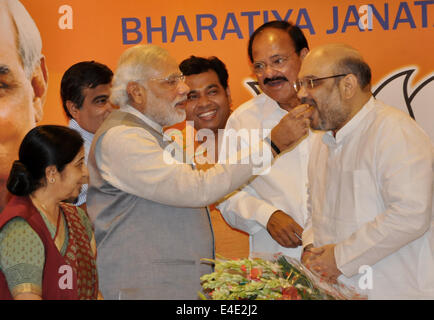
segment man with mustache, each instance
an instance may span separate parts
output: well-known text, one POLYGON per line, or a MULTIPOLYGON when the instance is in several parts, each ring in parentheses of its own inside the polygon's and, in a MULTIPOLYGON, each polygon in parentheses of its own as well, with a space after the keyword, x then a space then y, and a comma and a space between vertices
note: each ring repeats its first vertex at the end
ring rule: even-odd
POLYGON ((371 92, 371 70, 358 51, 351 47, 341 44, 331 44, 315 48, 305 57, 297 80, 294 85, 300 99, 315 108, 311 123, 312 128, 323 131, 322 139, 317 139, 311 153, 308 170, 309 186, 309 218, 303 237, 303 245, 306 249, 302 259, 305 264, 328 280, 334 282, 338 278, 348 285, 365 289, 369 299, 434 299, 434 223, 432 206, 433 194, 433 146, 427 134, 406 114, 375 99, 371 92))
MULTIPOLYGON (((269 173, 255 178, 241 190, 229 198, 218 206, 227 222, 233 227, 240 229, 250 234, 250 251, 274 253, 281 252, 289 256, 299 259, 301 255, 301 237, 307 214, 306 204, 307 198, 307 165, 313 133, 309 133, 290 152, 282 153, 275 160, 269 173)), ((294 90, 292 83, 296 79, 302 60, 308 52, 308 43, 302 32, 297 26, 285 21, 272 21, 261 26, 250 37, 248 47, 248 53, 262 93, 237 108, 228 119, 226 129, 270 129, 278 123, 287 119, 298 107, 300 103, 294 90)))
MULTIPOLYGON (((128 49, 121 55, 113 79, 110 99, 113 104, 121 107, 106 118, 94 136, 88 160, 90 182, 87 198, 88 213, 94 223, 98 254, 97 263, 101 290, 105 299, 197 299, 197 292, 201 289, 199 276, 212 271, 211 266, 201 262, 201 258, 214 258, 213 234, 208 213, 204 208, 239 187, 249 179, 255 164, 247 158, 257 153, 270 152, 269 146, 260 147, 233 164, 218 164, 206 171, 196 170, 189 164, 182 162, 183 153, 171 153, 178 146, 163 134, 163 127, 173 125, 185 119, 185 105, 189 88, 186 84, 176 62, 166 50, 154 45, 139 45, 128 49), (247 164, 237 164, 247 159, 247 164)), ((308 131, 307 125, 295 125, 295 136, 303 136, 308 131)), ((293 140, 277 135, 276 143, 291 145, 293 140)), ((307 108, 302 108, 298 116, 309 117, 312 113, 306 112, 307 108)))

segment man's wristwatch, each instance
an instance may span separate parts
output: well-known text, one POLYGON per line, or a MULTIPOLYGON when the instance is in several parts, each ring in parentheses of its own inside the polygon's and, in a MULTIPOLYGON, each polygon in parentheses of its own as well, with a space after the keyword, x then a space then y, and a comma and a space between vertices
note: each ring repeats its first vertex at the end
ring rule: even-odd
POLYGON ((280 150, 273 142, 271 139, 271 137, 267 136, 265 139, 270 145, 272 149, 277 153, 275 154, 280 154, 281 151, 280 150))
POLYGON ((280 154, 281 151, 280 150, 273 142, 273 140, 272 142, 270 138, 270 144, 273 149, 276 153, 276 154, 280 154))

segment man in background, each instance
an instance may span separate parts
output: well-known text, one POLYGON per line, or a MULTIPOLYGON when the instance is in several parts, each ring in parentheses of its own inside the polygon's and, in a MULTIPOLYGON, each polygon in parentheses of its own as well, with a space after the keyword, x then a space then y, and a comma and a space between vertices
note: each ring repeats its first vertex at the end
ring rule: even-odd
MULTIPOLYGON (((196 131, 204 129, 204 136, 207 132, 206 129, 210 130, 215 137, 214 146, 214 150, 206 150, 213 154, 209 159, 211 163, 216 163, 218 158, 218 149, 220 144, 219 137, 219 131, 224 129, 228 118, 231 112, 231 99, 230 90, 228 86, 228 73, 226 67, 222 61, 215 57, 209 58, 205 58, 192 56, 180 63, 180 70, 186 77, 185 81, 191 90, 187 93, 186 116, 186 120, 194 122, 194 127, 196 131)), ((207 145, 213 145, 207 141, 207 145)))
MULTIPOLYGON (((69 127, 79 132, 84 140, 85 156, 85 162, 87 163, 88 155, 94 134, 113 108, 109 101, 111 82, 113 73, 106 65, 93 61, 85 61, 74 64, 64 74, 61 81, 61 87, 60 91, 63 108, 69 120, 69 127)), ((86 209, 86 197, 88 185, 83 184, 78 200, 74 199, 76 205, 80 206, 86 209)))
POLYGON ((13 161, 17 159, 19 146, 25 134, 41 120, 43 115, 43 107, 46 97, 48 76, 44 57, 42 53, 42 43, 39 31, 33 20, 22 4, 17 0, 0 0, 0 124, 0 170, 0 212, 8 201, 8 193, 6 189, 6 183, 13 161))
MULTIPOLYGON (((307 166, 311 142, 314 134, 310 132, 289 152, 282 152, 275 160, 268 174, 257 176, 247 185, 218 206, 227 222, 232 226, 250 234, 250 251, 274 253, 281 252, 289 256, 299 259, 301 255, 301 237, 307 216, 307 166)), ((308 52, 308 43, 300 28, 286 21, 273 21, 260 26, 250 37, 248 47, 248 54, 262 93, 235 109, 227 121, 226 130, 233 129, 237 130, 246 129, 270 129, 283 120, 300 104, 292 83, 296 79, 302 60, 308 52)))
MULTIPOLYGON (((208 159, 211 164, 217 163, 219 146, 221 142, 219 138, 219 131, 224 130, 228 118, 231 112, 231 99, 230 90, 228 84, 228 72, 224 63, 216 57, 205 58, 201 57, 192 56, 181 62, 180 69, 186 78, 186 83, 190 89, 187 94, 186 115, 186 121, 194 121, 194 127, 196 131, 203 130, 210 130, 214 135, 203 134, 206 138, 205 144, 210 147, 215 146, 212 151, 213 155, 208 159), (212 143, 207 140, 214 137, 212 143)), ((245 233, 230 227, 221 216, 221 214, 214 205, 209 206, 215 235, 215 241, 216 253, 228 258, 240 258, 248 256, 248 237, 245 233)), ((209 152, 197 147, 198 152, 209 152)))

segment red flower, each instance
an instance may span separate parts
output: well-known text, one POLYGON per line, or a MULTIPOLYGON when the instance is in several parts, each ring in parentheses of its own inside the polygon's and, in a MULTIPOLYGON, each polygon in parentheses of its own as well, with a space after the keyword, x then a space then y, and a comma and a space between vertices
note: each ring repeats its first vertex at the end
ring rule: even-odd
POLYGON ((285 288, 282 290, 282 294, 284 298, 284 299, 295 300, 301 300, 301 296, 299 295, 298 291, 295 287, 291 286, 292 287, 285 288))
POLYGON ((251 279, 259 279, 262 274, 262 269, 256 268, 252 268, 251 273, 250 271, 250 275, 251 279))

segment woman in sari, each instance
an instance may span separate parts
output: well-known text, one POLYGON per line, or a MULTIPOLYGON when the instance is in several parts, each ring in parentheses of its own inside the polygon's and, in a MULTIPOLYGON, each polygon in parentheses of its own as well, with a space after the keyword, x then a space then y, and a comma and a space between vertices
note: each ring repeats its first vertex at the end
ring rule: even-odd
POLYGON ((35 127, 24 137, 19 150, 19 160, 14 162, 6 187, 13 196, 0 215, 0 299, 93 299, 102 298, 98 290, 98 282, 96 264, 96 248, 91 223, 87 215, 83 210, 64 201, 76 198, 80 191, 81 185, 87 182, 88 173, 84 160, 83 140, 76 131, 63 126, 46 125, 35 127))

